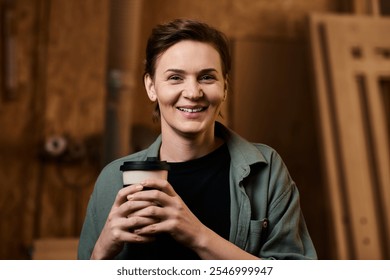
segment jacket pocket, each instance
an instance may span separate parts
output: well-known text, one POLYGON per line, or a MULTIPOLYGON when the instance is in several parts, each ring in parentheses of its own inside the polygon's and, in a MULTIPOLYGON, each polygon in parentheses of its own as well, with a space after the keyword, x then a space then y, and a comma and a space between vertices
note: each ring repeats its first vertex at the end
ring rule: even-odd
POLYGON ((268 225, 268 220, 269 219, 266 218, 259 220, 252 220, 250 221, 250 225, 247 242, 246 245, 246 251, 254 255, 259 256, 260 249, 264 242, 266 237, 268 225))

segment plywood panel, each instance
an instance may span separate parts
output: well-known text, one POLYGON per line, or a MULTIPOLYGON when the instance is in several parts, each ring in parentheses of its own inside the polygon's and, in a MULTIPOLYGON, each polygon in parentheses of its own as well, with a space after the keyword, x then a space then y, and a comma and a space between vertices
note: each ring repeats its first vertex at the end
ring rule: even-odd
POLYGON ((47 238, 45 239, 38 239, 34 241, 32 252, 32 259, 35 260, 76 260, 77 258, 78 238, 47 238))
POLYGON ((380 76, 389 74, 390 66, 389 59, 385 57, 379 59, 375 54, 378 48, 388 49, 390 38, 384 35, 390 27, 390 21, 386 19, 362 17, 312 15, 310 21, 313 55, 316 74, 317 98, 322 132, 326 173, 328 180, 328 188, 332 205, 338 256, 339 258, 380 259, 390 256, 390 249, 388 240, 390 217, 390 166, 389 135, 383 99, 379 90, 378 81, 380 76))
POLYGON ((77 235, 80 231, 82 220, 94 180, 100 167, 99 161, 90 157, 88 151, 91 147, 95 152, 99 150, 99 134, 102 138, 104 126, 104 108, 106 92, 106 72, 109 2, 104 0, 94 1, 55 1, 50 3, 50 15, 48 25, 48 34, 46 58, 45 87, 44 86, 46 106, 43 141, 47 141, 50 137, 64 137, 68 142, 68 147, 72 153, 73 157, 67 161, 60 158, 43 162, 44 174, 39 201, 41 214, 39 218, 39 237, 48 237, 55 236, 60 237, 77 235), (97 136, 96 141, 91 143, 90 139, 97 136))
MULTIPOLYGON (((9 94, 1 89, 0 96, 1 100, 0 111, 0 209, 2 217, 0 221, 0 259, 7 258, 11 259, 28 258, 28 247, 32 239, 34 223, 36 184, 39 174, 39 164, 36 160, 37 146, 39 135, 39 129, 42 123, 42 116, 36 101, 41 95, 36 93, 34 85, 36 61, 33 54, 37 52, 36 39, 37 33, 34 27, 39 20, 40 14, 38 9, 39 5, 39 0, 13 2, 13 6, 7 7, 3 4, 2 8, 8 8, 12 19, 9 23, 12 27, 12 38, 13 42, 14 68, 15 92, 9 94)), ((5 71, 2 66, 0 71, 5 71)))
POLYGON ((15 72, 16 90, 12 96, 1 91, 0 122, 0 189, 2 193, 0 200, 0 208, 3 216, 0 222, 0 259, 27 259, 34 239, 41 236, 71 236, 78 235, 92 186, 92 181, 97 177, 99 165, 98 157, 99 145, 97 135, 102 134, 105 96, 105 66, 108 29, 108 0, 78 1, 20 0, 22 1, 1 1, 1 8, 11 5, 13 38, 15 42, 15 72), (72 137, 75 143, 82 143, 90 152, 94 148, 94 152, 76 161, 66 163, 42 157, 43 145, 47 138, 56 134, 72 137), (58 170, 62 170, 67 178, 67 183, 58 176, 58 170))

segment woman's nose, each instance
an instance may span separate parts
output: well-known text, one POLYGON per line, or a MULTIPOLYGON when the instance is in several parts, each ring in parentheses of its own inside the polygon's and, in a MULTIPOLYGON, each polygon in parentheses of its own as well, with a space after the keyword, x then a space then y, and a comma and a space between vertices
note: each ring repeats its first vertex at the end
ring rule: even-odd
POLYGON ((187 81, 189 82, 185 83, 185 87, 183 88, 182 95, 187 98, 190 99, 195 99, 195 100, 200 98, 203 97, 204 94, 201 87, 197 81, 187 81))

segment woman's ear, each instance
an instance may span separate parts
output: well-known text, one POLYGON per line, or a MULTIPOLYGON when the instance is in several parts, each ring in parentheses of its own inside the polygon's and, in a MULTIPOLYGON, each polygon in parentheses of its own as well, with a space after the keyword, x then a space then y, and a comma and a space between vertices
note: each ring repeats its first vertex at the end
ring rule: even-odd
POLYGON ((153 80, 149 74, 145 74, 144 79, 144 85, 148 95, 149 99, 153 102, 155 102, 157 100, 157 96, 156 94, 153 80))
POLYGON ((226 99, 229 88, 228 78, 227 76, 224 82, 224 96, 223 100, 225 101, 225 99, 226 99))

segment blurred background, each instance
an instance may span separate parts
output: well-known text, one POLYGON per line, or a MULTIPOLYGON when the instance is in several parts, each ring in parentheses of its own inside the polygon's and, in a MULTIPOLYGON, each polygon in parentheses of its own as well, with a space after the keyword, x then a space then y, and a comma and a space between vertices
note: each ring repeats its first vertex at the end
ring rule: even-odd
POLYGON ((226 33, 230 40, 233 59, 232 82, 222 121, 249 140, 270 145, 280 153, 299 189, 305 218, 320 259, 390 259, 390 143, 390 0, 195 0, 0 0, 1 37, 0 46, 0 259, 60 259, 75 258, 75 249, 94 182, 102 167, 111 160, 147 147, 159 132, 159 127, 152 120, 153 107, 147 98, 142 82, 144 50, 151 28, 157 24, 176 18, 192 18, 205 21, 226 33))

